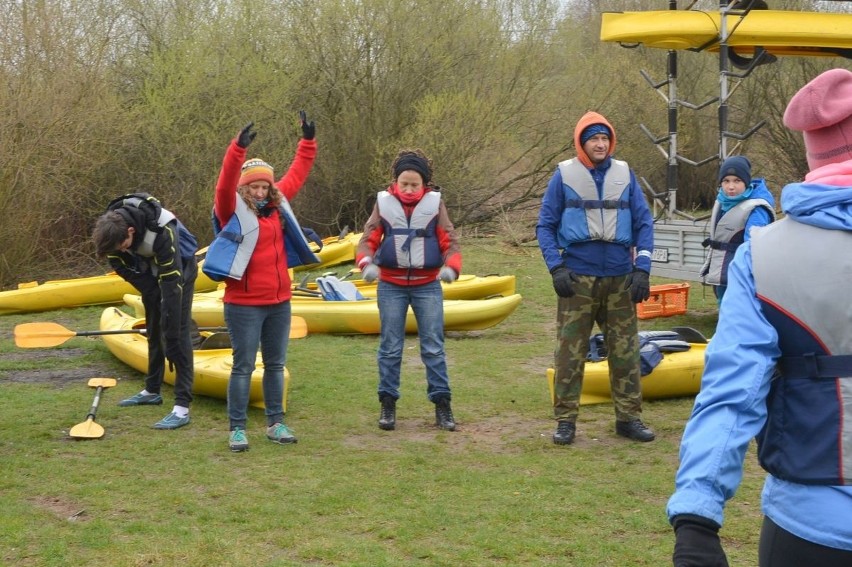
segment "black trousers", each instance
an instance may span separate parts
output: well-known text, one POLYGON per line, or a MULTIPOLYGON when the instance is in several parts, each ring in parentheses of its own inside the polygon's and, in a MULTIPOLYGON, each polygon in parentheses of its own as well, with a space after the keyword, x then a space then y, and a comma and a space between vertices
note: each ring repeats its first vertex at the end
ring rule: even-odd
POLYGON ((759 545, 759 567, 852 567, 852 550, 842 550, 821 545, 802 539, 783 529, 778 526, 768 518, 764 516, 759 545))

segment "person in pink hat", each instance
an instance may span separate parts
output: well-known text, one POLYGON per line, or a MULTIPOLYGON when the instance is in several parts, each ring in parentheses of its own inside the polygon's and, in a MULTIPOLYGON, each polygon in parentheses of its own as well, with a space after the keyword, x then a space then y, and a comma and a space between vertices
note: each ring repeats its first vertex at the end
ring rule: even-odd
POLYGON ((756 438, 758 462, 767 473, 762 495, 763 520, 756 562, 762 567, 852 566, 852 324, 852 284, 852 71, 833 68, 808 83, 791 100, 782 119, 788 128, 803 132, 809 169, 804 181, 787 185, 780 196, 784 219, 753 231, 750 240, 740 247, 728 271, 728 283, 715 336, 708 346, 701 388, 683 435, 674 493, 668 501, 667 515, 675 531, 674 566, 728 566, 718 533, 722 525, 725 502, 733 497, 742 479, 743 463, 751 439, 756 438))

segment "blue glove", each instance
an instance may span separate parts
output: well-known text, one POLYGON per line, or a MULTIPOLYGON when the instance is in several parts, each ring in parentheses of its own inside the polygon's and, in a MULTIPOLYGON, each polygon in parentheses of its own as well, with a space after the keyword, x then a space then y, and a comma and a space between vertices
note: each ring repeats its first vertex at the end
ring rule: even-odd
POLYGON ((455 281, 459 277, 455 270, 447 266, 442 266, 438 275, 437 279, 445 283, 451 283, 455 281))
POLYGON ((247 148, 252 142, 256 136, 258 132, 252 132, 253 122, 251 122, 242 129, 238 135, 237 140, 237 145, 242 148, 247 148))
POLYGON ((314 120, 309 122, 308 123, 305 111, 301 110, 299 113, 301 126, 303 133, 303 139, 308 140, 314 139, 316 129, 314 120))
POLYGON ((729 565, 718 535, 719 526, 711 520, 700 516, 689 514, 684 514, 673 517, 673 524, 676 538, 673 555, 673 567, 729 567, 729 565))

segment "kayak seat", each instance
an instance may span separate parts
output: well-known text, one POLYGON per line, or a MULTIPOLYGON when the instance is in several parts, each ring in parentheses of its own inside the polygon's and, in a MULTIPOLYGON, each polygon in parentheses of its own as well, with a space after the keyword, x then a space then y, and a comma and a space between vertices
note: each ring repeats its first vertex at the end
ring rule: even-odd
POLYGON ((343 281, 335 276, 325 276, 316 278, 318 288, 321 293, 324 300, 329 301, 354 301, 367 299, 357 290, 355 285, 351 282, 343 281))

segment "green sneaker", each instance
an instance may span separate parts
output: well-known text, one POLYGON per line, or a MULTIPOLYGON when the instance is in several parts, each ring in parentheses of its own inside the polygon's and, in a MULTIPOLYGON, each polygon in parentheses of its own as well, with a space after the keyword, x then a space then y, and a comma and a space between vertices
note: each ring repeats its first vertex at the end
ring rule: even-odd
POLYGON ((190 416, 180 417, 175 413, 173 412, 152 426, 156 429, 167 430, 177 429, 190 423, 190 416))
POLYGON ((297 439, 284 423, 277 423, 267 428, 267 438, 276 443, 283 444, 296 443, 297 439))
POLYGON ((160 394, 145 394, 139 393, 119 402, 118 405, 123 407, 143 405, 162 405, 163 400, 160 394))
POLYGON ((230 432, 229 441, 229 447, 232 452, 240 452, 249 450, 249 446, 245 430, 241 427, 237 427, 232 431, 230 432))

